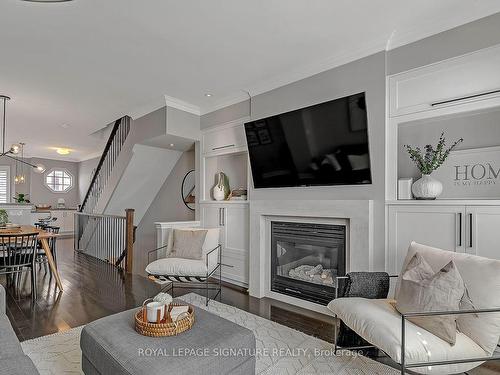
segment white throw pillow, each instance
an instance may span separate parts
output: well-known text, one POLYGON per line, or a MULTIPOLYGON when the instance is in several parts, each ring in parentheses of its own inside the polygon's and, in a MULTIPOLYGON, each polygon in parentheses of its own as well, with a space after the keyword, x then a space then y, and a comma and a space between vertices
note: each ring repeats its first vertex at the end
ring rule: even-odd
MULTIPOLYGON (((459 271, 452 260, 436 273, 420 254, 416 253, 410 261, 402 276, 400 288, 396 301, 396 308, 400 313, 415 312, 448 311, 459 310, 461 301, 465 294, 465 285, 459 271)), ((456 315, 438 315, 440 316, 410 317, 408 320, 432 333, 438 337, 453 345, 455 344, 457 328, 456 319, 456 315)))

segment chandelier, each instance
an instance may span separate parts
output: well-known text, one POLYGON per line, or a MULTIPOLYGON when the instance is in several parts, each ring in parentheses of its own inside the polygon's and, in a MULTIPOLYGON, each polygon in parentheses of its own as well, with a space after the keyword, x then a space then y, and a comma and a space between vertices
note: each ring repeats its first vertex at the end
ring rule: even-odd
POLYGON ((16 161, 15 168, 15 175, 14 180, 15 184, 24 184, 26 179, 25 174, 25 164, 24 164, 19 161, 24 161, 24 149, 25 143, 21 142, 20 143, 12 146, 11 149, 15 147, 15 146, 19 146, 19 148, 20 158, 16 161))
MULTIPOLYGON (((0 95, 0 101, 3 101, 3 115, 1 131, 2 141, 2 150, 0 154, 0 157, 6 157, 11 159, 16 162, 16 178, 21 178, 20 174, 18 177, 18 165, 27 165, 33 168, 35 172, 39 173, 43 173, 45 171, 45 167, 41 164, 36 165, 24 160, 24 143, 14 144, 6 151, 5 147, 6 137, 6 102, 11 98, 5 95, 0 95), (21 157, 17 157, 13 156, 20 153, 21 151, 21 157)), ((23 182, 25 181, 24 169, 22 173, 23 182)))

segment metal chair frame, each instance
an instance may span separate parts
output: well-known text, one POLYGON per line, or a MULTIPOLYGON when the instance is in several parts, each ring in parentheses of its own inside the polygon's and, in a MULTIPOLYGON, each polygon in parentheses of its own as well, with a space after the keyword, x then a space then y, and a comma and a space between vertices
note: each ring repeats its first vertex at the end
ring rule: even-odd
POLYGON ((0 234, 0 275, 5 275, 9 278, 13 276, 12 280, 14 284, 19 285, 20 278, 25 270, 25 268, 30 268, 31 272, 31 279, 32 297, 35 301, 37 297, 36 276, 35 264, 37 251, 37 242, 38 232, 31 232, 33 233, 13 234, 0 234))
MULTIPOLYGON (((202 276, 198 275, 194 276, 174 275, 159 275, 147 274, 151 277, 161 281, 168 280, 170 283, 161 291, 165 292, 169 291, 174 297, 174 288, 187 289, 201 289, 205 290, 206 306, 208 306, 210 299, 215 300, 222 292, 222 277, 221 273, 222 265, 221 261, 222 257, 222 246, 219 244, 218 246, 206 253, 205 259, 207 270, 207 274, 202 276), (218 255, 218 261, 214 269, 210 271, 209 264, 209 257, 215 250, 219 250, 218 255), (211 277, 215 274, 218 269, 218 281, 216 282, 210 281, 211 277), (216 290, 217 292, 213 298, 210 298, 209 293, 210 290, 216 290), (198 280, 196 281, 191 281, 191 279, 198 280), (184 281, 180 278, 187 279, 184 281)), ((158 251, 167 247, 169 245, 166 245, 153 250, 148 251, 148 263, 150 263, 150 256, 158 251)))
MULTIPOLYGON (((460 310, 454 311, 411 312, 401 314, 401 363, 398 363, 402 375, 406 374, 408 369, 420 367, 434 366, 478 362, 485 362, 495 360, 500 360, 500 354, 495 355, 495 350, 490 357, 481 357, 441 361, 417 362, 407 363, 406 358, 406 323, 409 317, 421 317, 453 315, 479 314, 490 313, 500 313, 500 308, 490 308, 488 309, 460 310)), ((347 347, 339 347, 337 344, 339 325, 335 321, 334 328, 334 353, 336 354, 339 349, 358 350, 374 348, 379 350, 388 356, 385 352, 374 345, 347 347)), ((338 298, 339 280, 345 279, 349 276, 340 276, 336 277, 335 294, 335 298, 338 298)), ((389 278, 397 278, 399 275, 390 275, 389 278)), ((340 322, 340 320, 335 313, 333 317, 340 322)))

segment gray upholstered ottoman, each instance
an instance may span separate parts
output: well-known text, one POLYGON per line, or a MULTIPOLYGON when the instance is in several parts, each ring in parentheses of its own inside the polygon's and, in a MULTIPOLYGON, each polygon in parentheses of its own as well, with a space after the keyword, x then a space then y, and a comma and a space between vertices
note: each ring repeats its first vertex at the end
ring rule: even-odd
POLYGON ((167 374, 187 374, 191 375, 202 374, 236 374, 255 375, 255 336, 250 330, 198 308, 195 308, 195 323, 192 329, 177 336, 158 338, 151 338, 140 335, 134 329, 134 314, 137 308, 100 319, 89 324, 83 329, 80 344, 82 351, 82 369, 86 375, 101 374, 142 374, 146 375, 167 374))

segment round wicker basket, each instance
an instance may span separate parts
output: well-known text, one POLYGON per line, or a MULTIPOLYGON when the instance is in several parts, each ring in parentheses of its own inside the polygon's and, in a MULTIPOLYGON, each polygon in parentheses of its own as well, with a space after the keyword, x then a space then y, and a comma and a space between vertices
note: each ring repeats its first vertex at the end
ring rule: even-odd
POLYGON ((142 335, 152 337, 158 337, 173 336, 188 330, 193 326, 195 319, 194 314, 194 310, 192 306, 175 303, 170 304, 168 310, 168 314, 165 314, 165 318, 155 323, 147 322, 146 303, 152 300, 146 300, 140 310, 135 313, 135 330, 142 335), (177 306, 188 306, 188 312, 182 314, 173 322, 170 315, 171 308, 177 306))

